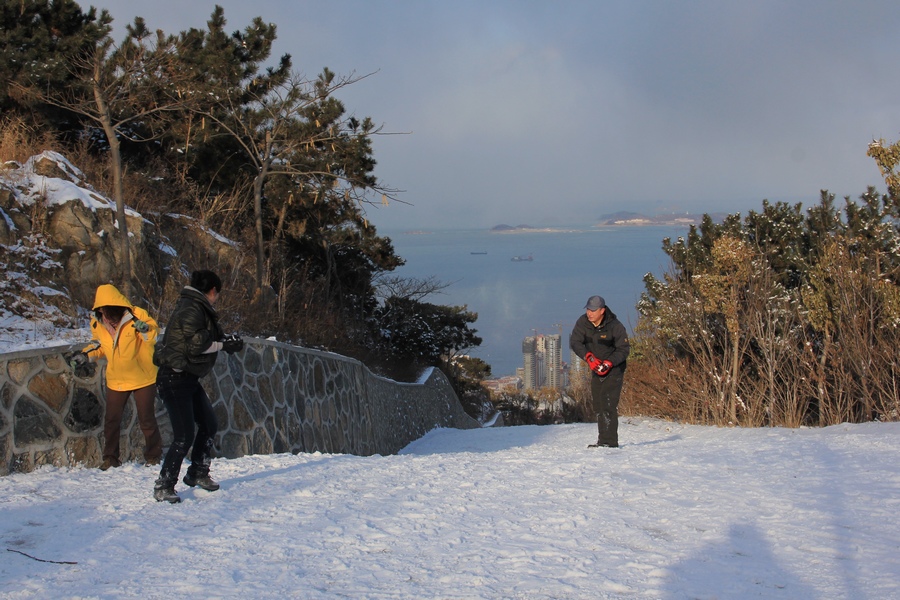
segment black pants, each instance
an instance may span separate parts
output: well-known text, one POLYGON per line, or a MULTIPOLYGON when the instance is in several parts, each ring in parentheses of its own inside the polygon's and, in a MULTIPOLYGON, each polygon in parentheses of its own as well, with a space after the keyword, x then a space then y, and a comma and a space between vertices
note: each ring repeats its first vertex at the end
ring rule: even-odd
POLYGON ((591 382, 591 388, 593 409, 597 415, 598 427, 598 445, 618 446, 618 406, 624 379, 624 369, 614 368, 607 376, 603 377, 592 375, 591 382))
POLYGON ((166 454, 160 473, 160 480, 173 485, 177 481, 184 458, 191 448, 191 464, 188 470, 193 476, 202 476, 208 474, 212 456, 214 440, 218 428, 215 414, 208 396, 196 376, 184 373, 179 373, 166 369, 160 369, 157 379, 157 385, 160 396, 167 410, 173 430, 173 441, 166 454), (198 427, 194 436, 194 424, 198 427))

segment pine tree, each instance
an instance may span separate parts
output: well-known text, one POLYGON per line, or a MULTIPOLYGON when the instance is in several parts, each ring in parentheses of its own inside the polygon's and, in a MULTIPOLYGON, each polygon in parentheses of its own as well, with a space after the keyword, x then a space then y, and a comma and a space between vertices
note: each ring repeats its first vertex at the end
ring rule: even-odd
POLYGON ((70 61, 72 57, 81 56, 91 51, 110 31, 111 15, 104 9, 98 16, 93 6, 85 14, 74 0, 0 0, 0 81, 5 92, 0 95, 0 112, 5 114, 14 113, 29 117, 33 122, 50 130, 64 132, 79 128, 79 118, 68 110, 42 102, 40 98, 23 92, 23 88, 34 85, 43 90, 64 89, 72 85, 77 85, 78 75, 72 71, 70 61))

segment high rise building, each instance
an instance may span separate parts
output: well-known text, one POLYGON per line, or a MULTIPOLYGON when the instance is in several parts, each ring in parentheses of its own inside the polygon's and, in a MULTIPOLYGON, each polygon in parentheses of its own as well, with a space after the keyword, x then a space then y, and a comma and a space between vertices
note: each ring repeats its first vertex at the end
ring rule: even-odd
POLYGON ((564 385, 562 367, 562 358, 561 335, 557 334, 545 336, 545 357, 546 379, 546 387, 554 389, 564 389, 564 385))
POLYGON ((586 373, 588 368, 585 362, 577 356, 575 352, 570 350, 569 375, 570 380, 574 380, 577 375, 582 373, 586 373))
POLYGON ((536 390, 546 386, 556 389, 563 389, 565 385, 564 374, 562 368, 562 358, 561 335, 539 335, 524 338, 522 345, 524 367, 523 374, 523 390, 536 390))
POLYGON ((523 389, 527 391, 537 389, 536 354, 536 342, 535 337, 527 337, 523 339, 522 348, 524 365, 523 382, 523 389))

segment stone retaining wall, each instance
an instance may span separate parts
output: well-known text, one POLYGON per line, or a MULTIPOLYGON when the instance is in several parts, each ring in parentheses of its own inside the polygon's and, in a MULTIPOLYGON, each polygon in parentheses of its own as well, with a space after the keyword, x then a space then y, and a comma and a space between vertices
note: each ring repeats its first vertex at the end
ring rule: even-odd
MULTIPOLYGON (((366 455, 394 453, 435 427, 466 428, 480 427, 463 410, 446 377, 435 368, 418 384, 399 383, 373 375, 362 363, 349 358, 272 341, 246 338, 244 350, 231 356, 221 352, 212 374, 202 380, 218 416, 217 456, 233 458, 251 454, 314 452, 366 455)), ((30 471, 41 465, 96 467, 101 461, 104 410, 104 368, 96 364, 86 376, 76 376, 63 359, 63 353, 82 347, 66 345, 0 355, 0 475, 30 471)), ((143 461, 143 439, 132 400, 128 401, 122 423, 122 461, 143 461)), ((172 442, 171 429, 165 409, 157 397, 156 410, 165 446, 172 442)))

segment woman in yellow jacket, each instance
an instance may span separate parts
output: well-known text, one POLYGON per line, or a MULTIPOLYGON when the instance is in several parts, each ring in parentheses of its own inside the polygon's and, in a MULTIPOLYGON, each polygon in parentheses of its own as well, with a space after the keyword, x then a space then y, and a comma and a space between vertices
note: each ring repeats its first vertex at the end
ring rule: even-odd
POLYGON ((133 393, 140 427, 145 437, 144 459, 147 465, 159 465, 162 449, 162 443, 154 409, 156 390, 157 367, 153 363, 154 346, 159 328, 157 323, 144 309, 133 306, 114 285, 104 284, 97 288, 90 327, 94 343, 83 350, 81 355, 76 355, 75 363, 105 358, 107 362, 106 373, 106 405, 102 470, 120 466, 120 427, 125 405, 129 396, 133 393))

